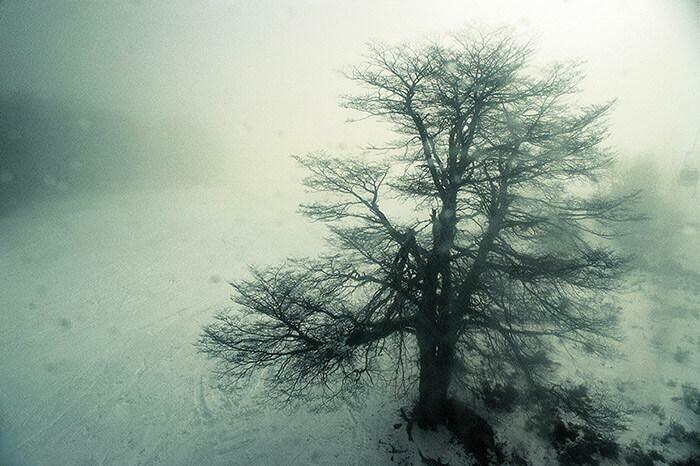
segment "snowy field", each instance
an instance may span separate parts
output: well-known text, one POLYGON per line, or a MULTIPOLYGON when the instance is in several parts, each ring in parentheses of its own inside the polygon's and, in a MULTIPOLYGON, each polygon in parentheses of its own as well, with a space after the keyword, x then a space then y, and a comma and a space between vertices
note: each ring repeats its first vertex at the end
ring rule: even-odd
MULTIPOLYGON (((248 265, 275 262, 291 255, 317 255, 323 231, 294 214, 296 199, 245 199, 233 192, 208 188, 49 202, 0 218, 0 465, 224 465, 321 465, 420 464, 414 444, 408 444, 404 430, 391 427, 401 421, 397 409, 408 404, 380 392, 363 407, 342 407, 335 412, 279 411, 256 398, 262 388, 254 383, 245 393, 224 393, 214 387, 210 364, 193 346, 204 324, 229 303, 230 288, 225 281, 244 276, 248 265)), ((624 301, 625 358, 600 365, 581 362, 576 371, 591 371, 604 378, 639 410, 624 438, 645 443, 652 434, 664 434, 672 420, 697 431, 698 418, 683 403, 683 386, 700 387, 700 280, 700 238, 697 224, 683 219, 665 240, 683 245, 678 254, 649 272, 635 273, 624 301)), ((441 434, 423 434, 416 438, 424 453, 458 463, 456 448, 434 439, 441 434)), ((672 459, 674 445, 658 446, 672 459)))

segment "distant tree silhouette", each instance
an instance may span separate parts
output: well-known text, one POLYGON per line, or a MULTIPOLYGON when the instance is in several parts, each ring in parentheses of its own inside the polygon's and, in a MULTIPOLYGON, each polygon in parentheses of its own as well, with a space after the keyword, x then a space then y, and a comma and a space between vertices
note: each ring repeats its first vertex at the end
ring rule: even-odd
POLYGON ((158 187, 179 186, 213 180, 222 171, 216 150, 206 133, 190 122, 173 118, 157 124, 138 122, 127 115, 116 111, 82 102, 37 97, 27 94, 0 94, 0 203, 0 214, 23 206, 35 200, 71 193, 108 192, 158 187))

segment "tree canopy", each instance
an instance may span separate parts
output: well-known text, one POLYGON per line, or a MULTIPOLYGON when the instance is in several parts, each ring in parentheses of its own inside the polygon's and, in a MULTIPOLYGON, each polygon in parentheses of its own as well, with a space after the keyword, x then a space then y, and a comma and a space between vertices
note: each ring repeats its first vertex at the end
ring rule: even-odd
MULTIPOLYGON (((297 159, 309 172, 305 185, 321 194, 318 200, 301 206, 304 215, 329 224, 331 251, 317 259, 291 260, 282 265, 254 270, 251 279, 234 283, 236 308, 219 315, 217 321, 206 328, 200 342, 202 349, 219 360, 222 375, 236 379, 267 368, 266 379, 275 392, 290 398, 308 397, 319 386, 325 398, 356 389, 386 374, 400 387, 419 386, 415 415, 424 426, 445 423, 448 393, 458 385, 473 390, 515 379, 530 387, 544 388, 552 397, 567 401, 549 355, 559 347, 573 347, 595 354, 604 354, 615 336, 617 308, 610 296, 625 269, 625 261, 605 240, 614 235, 616 223, 632 219, 626 196, 606 195, 601 182, 614 159, 603 145, 607 133, 606 118, 612 103, 577 106, 577 94, 582 75, 578 63, 562 63, 538 70, 530 64, 533 49, 500 32, 455 35, 444 42, 395 47, 372 43, 364 62, 347 73, 365 91, 345 98, 342 105, 392 124, 397 138, 387 149, 356 157, 338 157, 321 152, 297 159)), ((591 424, 610 422, 609 414, 590 409, 586 401, 569 408, 591 424)))

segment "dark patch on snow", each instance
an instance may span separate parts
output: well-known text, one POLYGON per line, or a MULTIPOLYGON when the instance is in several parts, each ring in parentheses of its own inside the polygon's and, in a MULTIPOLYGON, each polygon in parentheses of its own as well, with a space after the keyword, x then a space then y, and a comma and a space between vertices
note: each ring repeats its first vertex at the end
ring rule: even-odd
POLYGON ((59 324, 62 328, 66 329, 70 329, 72 326, 72 322, 70 319, 64 318, 60 318, 59 320, 59 324))

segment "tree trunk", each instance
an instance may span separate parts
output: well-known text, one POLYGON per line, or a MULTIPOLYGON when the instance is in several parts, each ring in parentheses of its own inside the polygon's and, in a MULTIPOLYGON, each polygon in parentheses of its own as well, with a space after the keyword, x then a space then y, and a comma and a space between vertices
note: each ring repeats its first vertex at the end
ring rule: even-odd
POLYGON ((438 424, 447 425, 448 392, 452 371, 452 364, 454 356, 454 349, 443 343, 439 343, 431 335, 423 335, 418 338, 420 351, 419 395, 415 413, 418 425, 422 428, 435 428, 438 424))
POLYGON ((416 331, 420 353, 419 396, 414 414, 418 425, 424 429, 433 429, 439 425, 444 425, 454 434, 467 452, 473 454, 479 465, 486 466, 491 464, 491 459, 495 457, 499 465, 503 460, 503 454, 496 443, 494 431, 488 422, 465 404, 453 399, 448 398, 448 393, 455 354, 455 345, 426 331, 418 324, 416 331))
POLYGON ((449 252, 453 245, 456 228, 456 191, 452 191, 447 197, 439 214, 433 213, 433 245, 430 258, 426 266, 423 287, 423 301, 416 323, 416 334, 419 351, 419 396, 415 413, 419 426, 423 428, 433 428, 440 424, 447 425, 448 392, 452 371, 456 339, 456 333, 452 325, 448 303, 452 290, 449 252))

